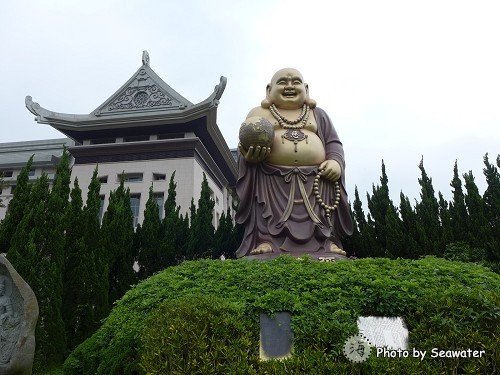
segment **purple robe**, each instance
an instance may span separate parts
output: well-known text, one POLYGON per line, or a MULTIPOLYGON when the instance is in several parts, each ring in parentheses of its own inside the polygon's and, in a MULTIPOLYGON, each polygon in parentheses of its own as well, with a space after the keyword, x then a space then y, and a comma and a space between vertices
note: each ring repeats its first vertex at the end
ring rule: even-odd
MULTIPOLYGON (((251 251, 264 241, 271 244, 274 253, 289 253, 294 255, 329 252, 332 241, 341 248, 340 237, 352 234, 353 226, 349 211, 347 195, 345 188, 345 164, 342 144, 327 114, 321 108, 315 108, 314 113, 318 127, 317 135, 321 140, 326 150, 326 160, 336 160, 341 167, 342 171, 339 181, 341 193, 340 203, 332 215, 333 229, 329 224, 324 209, 320 207, 313 192, 313 183, 319 166, 307 166, 301 167, 272 165, 264 162, 256 164, 247 163, 242 156, 238 158, 239 173, 236 189, 240 202, 236 218, 236 222, 245 226, 243 240, 236 254, 238 258, 249 255, 251 251)), ((332 207, 335 199, 332 183, 321 178, 319 186, 322 200, 332 207)))

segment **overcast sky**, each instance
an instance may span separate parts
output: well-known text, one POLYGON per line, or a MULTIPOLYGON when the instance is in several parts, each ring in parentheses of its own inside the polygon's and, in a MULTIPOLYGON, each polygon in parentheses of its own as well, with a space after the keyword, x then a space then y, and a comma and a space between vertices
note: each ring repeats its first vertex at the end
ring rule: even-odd
POLYGON ((485 189, 482 157, 488 151, 492 162, 500 150, 500 2, 496 1, 266 1, 92 1, 43 1, 3 0, 0 15, 0 70, 4 77, 0 94, 0 142, 58 138, 63 135, 49 126, 36 124, 23 103, 28 94, 43 107, 58 112, 88 114, 108 98, 140 67, 142 51, 149 50, 152 69, 171 86, 194 104, 211 95, 222 74, 229 80, 218 110, 218 124, 229 146, 236 147, 239 126, 250 109, 258 105, 265 95, 265 87, 275 71, 285 66, 300 69, 309 86, 311 96, 331 117, 343 143, 346 155, 348 193, 353 197, 355 184, 363 197, 379 181, 381 160, 385 161, 393 200, 398 204, 400 190, 412 198, 418 197, 419 162, 423 154, 426 171, 433 179, 435 189, 450 199, 453 162, 458 159, 460 173, 472 170, 481 192, 485 189))

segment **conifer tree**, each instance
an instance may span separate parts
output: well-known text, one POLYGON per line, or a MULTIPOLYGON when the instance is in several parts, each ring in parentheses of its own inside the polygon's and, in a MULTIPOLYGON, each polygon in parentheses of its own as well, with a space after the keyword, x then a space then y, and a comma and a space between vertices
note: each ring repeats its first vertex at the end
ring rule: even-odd
POLYGON ((191 213, 192 219, 189 236, 188 245, 188 256, 194 259, 197 258, 201 258, 210 255, 213 243, 214 229, 212 222, 213 222, 213 211, 215 203, 210 196, 210 190, 205 174, 203 174, 203 178, 200 197, 198 201, 198 206, 194 215, 191 207, 191 213))
MULTIPOLYGON (((5 187, 4 176, 3 172, 0 171, 0 194, 2 194, 2 192, 5 187)), ((1 208, 5 207, 5 203, 4 205, 2 198, 0 198, 0 208, 1 208)), ((0 220, 0 224, 1 226, 1 222, 0 220)), ((0 231, 1 233, 1 229, 0 227, 0 231)))
POLYGON ((149 192, 149 196, 144 213, 144 220, 142 226, 135 231, 138 236, 140 232, 141 242, 139 252, 139 266, 140 264, 139 277, 142 279, 146 278, 165 267, 164 260, 161 253, 161 223, 159 215, 159 209, 154 199, 153 188, 151 185, 149 192))
POLYGON ((422 158, 418 168, 421 170, 421 178, 418 179, 421 189, 420 197, 421 201, 416 203, 417 227, 417 231, 419 235, 419 244, 422 248, 425 254, 434 254, 436 255, 444 253, 444 249, 439 249, 441 236, 439 217, 439 206, 435 196, 431 178, 427 174, 424 167, 422 158))
POLYGON ((85 222, 83 216, 83 208, 82 193, 76 177, 70 195, 71 199, 65 216, 66 224, 65 266, 63 276, 63 298, 62 311, 68 342, 68 349, 72 350, 94 332, 97 327, 97 323, 95 318, 94 299, 93 292, 98 278, 96 272, 94 254, 87 249, 84 239, 85 222))
POLYGON ((189 235, 190 237, 189 216, 187 211, 184 216, 179 213, 179 220, 177 233, 176 240, 176 249, 175 264, 179 264, 186 259, 187 255, 188 247, 189 235))
POLYGON ((476 185, 471 170, 463 175, 465 183, 466 192, 465 201, 468 213, 468 221, 467 226, 469 229, 468 238, 469 236, 469 244, 476 248, 480 248, 484 249, 490 247, 490 243, 492 236, 489 224, 485 214, 485 205, 476 185))
POLYGON ((418 247, 417 241, 416 214, 409 200, 409 198, 404 195, 402 191, 400 193, 400 212, 402 221, 404 242, 405 242, 404 250, 402 256, 405 258, 415 258, 422 254, 422 250, 418 247))
POLYGON ((357 225, 359 232, 359 241, 353 240, 353 255, 357 257, 368 257, 379 256, 382 252, 377 242, 373 224, 369 225, 365 216, 362 206, 357 187, 355 187, 355 199, 353 205, 353 211, 354 221, 357 225))
POLYGON ((109 302, 111 304, 123 296, 126 291, 136 282, 136 276, 133 267, 134 262, 133 247, 134 230, 133 223, 133 214, 130 205, 130 196, 129 189, 125 190, 123 179, 119 187, 114 191, 110 193, 109 204, 103 219, 101 230, 101 250, 107 257, 109 268, 109 302))
MULTIPOLYGON (((65 245, 66 220, 65 216, 68 205, 70 190, 70 179, 71 171, 69 165, 69 155, 65 147, 57 168, 54 183, 49 195, 48 202, 48 213, 46 216, 46 223, 47 249, 50 253, 52 260, 56 262, 58 267, 62 274, 64 270, 64 263, 65 257, 64 253, 65 245)), ((62 276, 61 277, 61 285, 58 291, 59 294, 62 294, 62 276)))
POLYGON ((468 230, 467 226, 468 216, 467 210, 465 204, 465 197, 462 188, 462 183, 459 176, 458 171, 457 161, 455 161, 453 174, 453 178, 450 185, 452 186, 453 199, 449 206, 451 226, 452 228, 454 242, 466 241, 468 230))
POLYGON ((101 201, 100 196, 100 183, 98 177, 98 167, 96 167, 89 185, 87 195, 86 204, 82 212, 82 239, 83 245, 87 254, 83 258, 89 262, 89 266, 95 270, 95 272, 90 272, 86 278, 88 290, 91 297, 91 304, 93 311, 94 327, 96 328, 100 325, 100 320, 107 316, 109 309, 109 301, 108 297, 109 287, 109 279, 108 281, 109 267, 106 254, 102 252, 100 245, 101 231, 99 214, 101 201))
POLYGON ((185 255, 185 250, 187 239, 188 228, 184 228, 183 224, 183 220, 180 214, 180 206, 177 206, 176 199, 176 189, 177 185, 175 181, 175 170, 171 176, 168 187, 167 196, 164 207, 165 212, 164 219, 162 223, 162 236, 161 248, 164 266, 165 267, 179 263, 185 255))
POLYGON ((344 238, 342 242, 343 246, 343 250, 350 256, 357 256, 356 251, 360 246, 361 239, 360 236, 361 236, 358 227, 358 225, 355 219, 353 210, 350 202, 348 203, 349 209, 349 213, 352 219, 353 225, 353 232, 351 236, 344 238))
POLYGON ((442 234, 440 248, 445 249, 447 245, 453 242, 453 233, 451 223, 451 219, 447 201, 444 198, 441 192, 438 193, 439 199, 439 214, 442 231, 442 234))
POLYGON ((404 257, 405 253, 404 248, 406 244, 404 240, 403 224, 396 211, 392 208, 387 211, 385 219, 386 228, 387 256, 394 258, 400 257, 404 257))
POLYGON ((34 155, 32 155, 25 166, 23 168, 17 178, 16 185, 12 199, 9 203, 5 217, 0 226, 0 253, 7 253, 10 247, 13 234, 23 218, 30 197, 29 172, 31 169, 34 155))
MULTIPOLYGON (((500 174, 498 169, 494 164, 490 164, 487 153, 483 158, 485 166, 483 172, 486 178, 487 186, 483 196, 485 207, 485 215, 489 223, 492 234, 491 244, 488 248, 489 256, 489 260, 495 262, 500 262, 500 174)), ((497 158, 497 163, 500 169, 500 154, 497 158)))
POLYGON ((37 297, 39 308, 39 317, 36 332, 37 343, 36 352, 37 360, 47 364, 56 363, 62 359, 66 348, 66 339, 64 325, 61 313, 61 271, 55 256, 47 246, 50 242, 49 237, 48 223, 54 222, 50 216, 60 213, 50 212, 49 206, 50 196, 47 176, 44 172, 31 189, 28 202, 22 220, 16 228, 11 240, 11 246, 9 250, 8 257, 13 266, 31 287, 37 297))
POLYGON ((394 237, 398 235, 397 233, 390 233, 392 239, 388 247, 387 237, 389 236, 388 230, 399 232, 398 227, 401 225, 397 224, 399 219, 397 215, 396 210, 389 196, 388 180, 383 159, 382 161, 382 174, 380 179, 381 185, 373 186, 373 193, 371 197, 368 193, 367 196, 368 206, 372 217, 377 240, 379 245, 377 251, 373 256, 389 256, 393 255, 399 251, 396 243, 394 237), (389 216, 391 220, 391 226, 387 227, 387 219, 389 216))
POLYGON ((226 258, 231 253, 233 240, 232 241, 233 224, 230 213, 230 209, 228 208, 227 212, 223 212, 220 219, 218 228, 215 232, 212 250, 212 259, 218 259, 223 254, 226 258))

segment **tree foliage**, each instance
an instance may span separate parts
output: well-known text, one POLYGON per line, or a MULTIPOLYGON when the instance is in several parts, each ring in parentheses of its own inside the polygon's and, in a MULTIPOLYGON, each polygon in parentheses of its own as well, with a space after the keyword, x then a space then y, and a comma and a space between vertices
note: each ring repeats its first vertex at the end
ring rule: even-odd
POLYGON ((11 245, 11 241, 16 229, 22 220, 28 205, 30 197, 29 172, 32 166, 34 155, 32 155, 29 159, 27 163, 22 169, 16 180, 16 187, 12 198, 8 206, 5 218, 1 223, 0 230, 0 253, 7 253, 11 245))
POLYGON ((100 251, 108 266, 109 274, 109 285, 108 300, 110 304, 122 297, 125 292, 137 281, 134 269, 133 270, 134 258, 133 239, 134 235, 133 214, 130 205, 130 194, 129 189, 125 189, 123 179, 118 188, 110 193, 109 203, 102 222, 100 244, 100 251))

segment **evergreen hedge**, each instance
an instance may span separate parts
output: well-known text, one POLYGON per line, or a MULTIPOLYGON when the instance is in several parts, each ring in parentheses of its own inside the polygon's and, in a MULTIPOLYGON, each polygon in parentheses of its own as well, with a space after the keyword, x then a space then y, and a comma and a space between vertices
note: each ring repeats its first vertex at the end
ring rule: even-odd
POLYGON ((118 302, 99 330, 76 349, 64 363, 65 374, 118 374, 173 373, 210 374, 234 373, 257 374, 417 373, 493 373, 499 360, 498 344, 500 276, 479 265, 428 257, 418 260, 363 259, 332 263, 320 263, 306 258, 298 260, 288 257, 281 257, 272 261, 221 261, 207 260, 189 261, 158 273, 134 287, 118 302), (461 359, 412 359, 376 358, 374 349, 366 363, 354 364, 345 359, 342 351, 345 340, 357 332, 356 321, 358 316, 403 316, 410 331, 411 347, 429 351, 435 347, 446 350, 467 349, 485 350, 486 355, 481 358, 461 359), (295 337, 293 357, 289 360, 264 362, 258 360, 259 312, 271 313, 290 310, 295 337))

